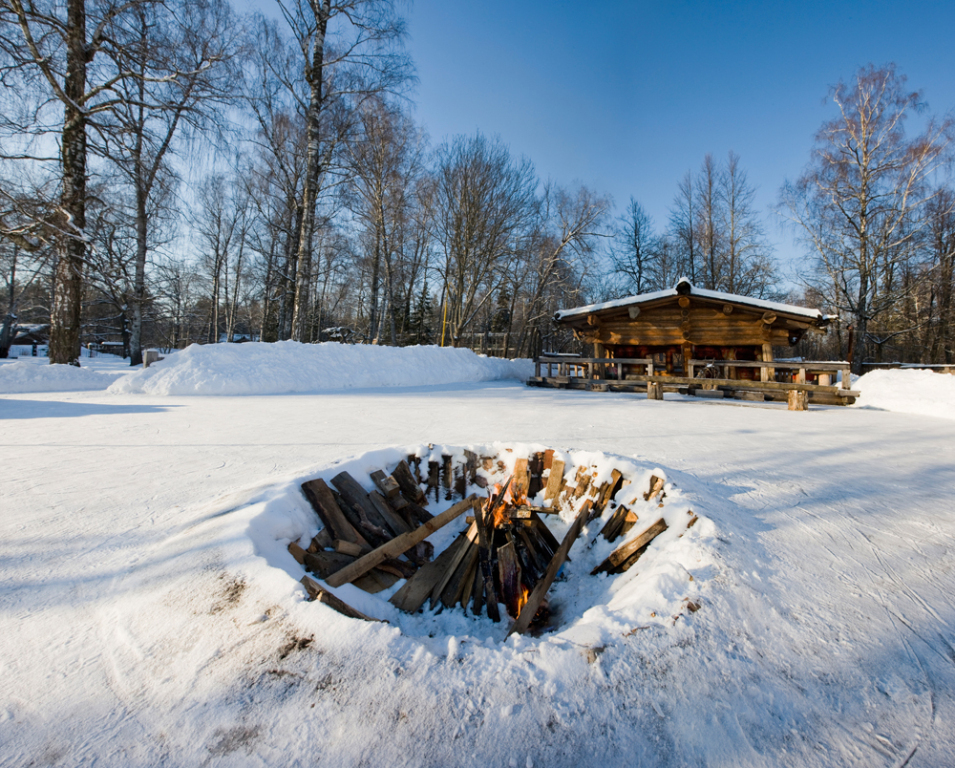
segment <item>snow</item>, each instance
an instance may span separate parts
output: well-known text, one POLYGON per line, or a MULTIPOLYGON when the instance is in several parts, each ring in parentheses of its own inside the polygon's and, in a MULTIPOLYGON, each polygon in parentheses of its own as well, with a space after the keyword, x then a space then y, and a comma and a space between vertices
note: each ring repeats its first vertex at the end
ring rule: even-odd
POLYGON ((915 414, 938 418, 955 419, 955 375, 933 372, 929 370, 877 370, 864 375, 853 382, 853 388, 861 393, 855 407, 875 408, 902 413, 915 414))
MULTIPOLYGON (((690 295, 706 299, 731 302, 763 310, 767 310, 802 316, 818 320, 832 320, 836 316, 827 316, 817 309, 805 308, 787 304, 700 288, 691 284, 690 295)), ((678 290, 674 288, 632 296, 556 312, 556 319, 560 320, 604 310, 631 306, 677 296, 678 290)), ((679 282, 690 282, 684 279, 679 282)))
POLYGON ((275 343, 193 345, 173 356, 116 382, 108 390, 113 394, 196 395, 255 395, 301 393, 358 388, 414 386, 508 379, 527 380, 534 372, 530 360, 514 361, 480 356, 470 350, 424 346, 398 348, 335 343, 308 344, 286 341, 275 343))
POLYGON ((111 375, 70 365, 49 365, 45 358, 33 358, 32 360, 42 361, 42 365, 31 362, 10 362, 0 366, 0 394, 6 394, 92 390, 104 390, 114 382, 118 374, 111 375))
MULTIPOLYGON (((0 488, 0 765, 195 766, 335 765, 456 766, 950 766, 955 755, 955 571, 950 567, 954 536, 955 422, 869 408, 814 407, 808 412, 679 397, 541 390, 506 380, 271 396, 191 397, 94 391, 0 396, 2 482, 0 488), (357 623, 306 599, 285 543, 318 527, 298 483, 347 469, 357 477, 404 454, 488 446, 514 455, 546 445, 588 465, 625 467, 637 489, 651 471, 667 478, 664 514, 675 522, 630 573, 595 578, 584 572, 603 552, 595 521, 575 545, 566 579, 553 587, 563 621, 552 634, 502 639, 503 628, 459 614, 382 615, 390 624, 357 623), (690 508, 701 517, 680 539, 676 522, 690 508)), ((338 593, 370 611, 389 611, 383 600, 344 586, 338 593)))

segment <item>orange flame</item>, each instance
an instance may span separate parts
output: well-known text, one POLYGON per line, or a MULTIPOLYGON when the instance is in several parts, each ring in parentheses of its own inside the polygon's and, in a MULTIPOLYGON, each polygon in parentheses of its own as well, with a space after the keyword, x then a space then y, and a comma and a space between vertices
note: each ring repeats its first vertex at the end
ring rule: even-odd
POLYGON ((530 591, 522 581, 520 595, 518 598, 516 608, 516 617, 519 617, 529 598, 530 591))

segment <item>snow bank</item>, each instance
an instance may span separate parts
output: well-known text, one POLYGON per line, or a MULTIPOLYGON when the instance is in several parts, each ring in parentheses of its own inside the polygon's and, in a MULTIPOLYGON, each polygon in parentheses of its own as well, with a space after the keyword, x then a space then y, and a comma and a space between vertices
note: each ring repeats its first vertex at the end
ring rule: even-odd
POLYGON ((41 365, 23 362, 0 365, 0 394, 7 394, 91 390, 104 390, 116 380, 116 375, 100 373, 69 365, 41 365))
POLYGON ((469 350, 423 346, 398 348, 331 343, 307 344, 287 342, 207 345, 193 345, 174 356, 116 382, 109 390, 113 394, 140 393, 158 395, 265 395, 390 386, 417 386, 506 379, 525 379, 533 374, 530 360, 511 361, 480 356, 469 350))
POLYGON ((855 407, 869 407, 898 412, 955 419, 955 375, 941 374, 926 370, 880 370, 866 374, 853 383, 853 387, 862 393, 855 407))

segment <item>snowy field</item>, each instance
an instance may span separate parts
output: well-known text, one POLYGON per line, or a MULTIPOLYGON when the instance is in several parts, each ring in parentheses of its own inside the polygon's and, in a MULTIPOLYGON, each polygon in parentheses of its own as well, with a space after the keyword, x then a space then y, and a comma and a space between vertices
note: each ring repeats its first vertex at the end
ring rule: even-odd
MULTIPOLYGON (((502 373, 466 375, 505 380, 449 383, 394 387, 345 377, 339 388, 309 394, 163 395, 162 376, 199 392, 231 365, 169 360, 145 372, 110 375, 98 391, 2 390, 7 362, 0 372, 0 463, 0 766, 286 766, 951 766, 955 761, 955 434, 950 377, 932 374, 916 399, 898 395, 907 379, 882 377, 858 406, 789 413, 785 407, 713 401, 529 389, 502 373), (692 508, 702 519, 682 540, 666 542, 633 574, 600 579, 579 589, 587 601, 557 631, 539 638, 509 638, 487 622, 430 615, 375 625, 352 621, 305 599, 283 545, 314 523, 296 487, 303 479, 371 468, 429 443, 450 446, 547 446, 666 473, 673 509, 692 508), (680 610, 686 596, 702 606, 694 614, 680 610), (925 414, 898 413, 915 399, 925 414)), ((596 522, 570 553, 582 570, 596 522)))

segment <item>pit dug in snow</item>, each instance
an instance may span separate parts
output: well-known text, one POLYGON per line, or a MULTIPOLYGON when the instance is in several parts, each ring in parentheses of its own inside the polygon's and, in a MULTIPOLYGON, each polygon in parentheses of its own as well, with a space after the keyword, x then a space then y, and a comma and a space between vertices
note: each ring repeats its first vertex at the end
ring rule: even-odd
MULTIPOLYGON (((580 601, 601 591, 584 588, 580 580, 601 581, 627 573, 644 558, 659 556, 699 520, 659 470, 642 470, 626 460, 610 461, 605 455, 502 447, 471 449, 422 446, 397 462, 354 475, 344 470, 327 480, 319 476, 301 486, 322 527, 287 545, 290 553, 308 573, 301 580, 309 596, 356 620, 389 621, 388 615, 443 614, 507 627, 507 634, 540 634, 593 607, 580 601)), ((685 599, 687 610, 696 611, 698 603, 685 599)), ((399 620, 405 631, 416 629, 399 620)))

